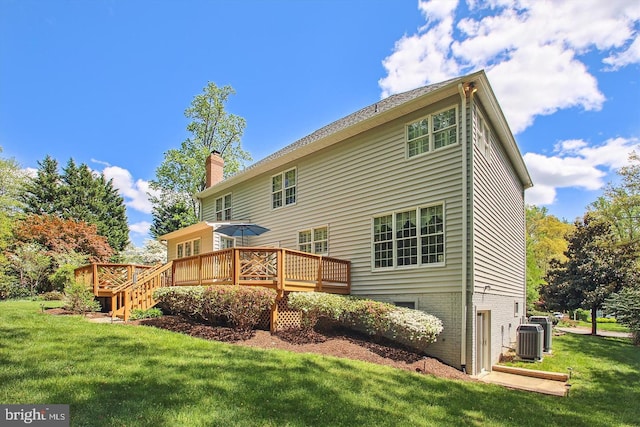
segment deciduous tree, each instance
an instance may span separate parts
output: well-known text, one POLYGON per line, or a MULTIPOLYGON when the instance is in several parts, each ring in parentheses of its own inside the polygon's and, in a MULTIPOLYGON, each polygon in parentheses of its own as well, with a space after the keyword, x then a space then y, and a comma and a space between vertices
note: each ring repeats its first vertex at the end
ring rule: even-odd
POLYGON ((563 262, 567 260, 565 254, 568 244, 566 237, 569 232, 573 229, 573 225, 561 220, 554 216, 549 214, 545 207, 527 206, 526 211, 526 240, 527 262, 527 307, 529 311, 533 310, 540 297, 540 288, 546 284, 545 279, 553 259, 563 262))
POLYGON ((245 126, 245 119, 229 113, 225 109, 230 96, 236 93, 231 86, 218 87, 215 83, 209 82, 201 94, 195 96, 190 106, 185 110, 185 114, 191 121, 186 128, 192 135, 182 143, 179 149, 171 149, 166 152, 162 164, 156 169, 156 179, 151 182, 151 188, 159 192, 160 196, 152 198, 153 205, 165 205, 154 211, 154 223, 166 223, 165 230, 175 231, 170 227, 185 223, 190 225, 199 219, 199 202, 195 195, 205 188, 205 161, 212 151, 218 151, 225 160, 224 174, 227 176, 240 170, 251 157, 241 146, 241 139, 245 126), (181 202, 187 203, 188 211, 183 213, 184 219, 178 221, 165 219, 162 215, 169 214, 173 215, 182 209, 171 209, 170 205, 181 202))
POLYGON ((37 243, 43 247, 49 256, 57 257, 72 253, 87 255, 89 262, 107 262, 113 253, 106 238, 97 234, 96 225, 70 219, 66 219, 51 215, 30 215, 18 223, 15 230, 15 236, 19 243, 37 243))
POLYGON ((548 285, 542 288, 542 296, 547 309, 573 309, 582 308, 591 310, 592 318, 592 335, 597 333, 596 313, 608 297, 638 280, 638 272, 634 265, 633 248, 628 245, 621 245, 616 242, 610 224, 597 218, 588 213, 582 221, 577 221, 575 230, 569 235, 569 244, 566 254, 567 262, 555 261, 546 278, 548 285))
MULTIPOLYGON (((9 261, 6 256, 5 252, 13 240, 12 232, 14 223, 20 216, 23 208, 21 198, 27 178, 26 174, 15 160, 10 158, 0 158, 0 286, 5 286, 7 281, 11 279, 5 275, 9 265, 9 261)), ((0 147, 0 154, 2 151, 2 147, 0 147)))

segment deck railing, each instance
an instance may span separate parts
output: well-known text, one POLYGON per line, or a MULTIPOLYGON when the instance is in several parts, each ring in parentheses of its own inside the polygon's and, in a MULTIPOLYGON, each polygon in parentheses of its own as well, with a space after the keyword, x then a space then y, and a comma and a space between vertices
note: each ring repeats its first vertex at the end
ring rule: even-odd
POLYGON ((95 296, 108 299, 112 317, 121 317, 128 321, 132 309, 146 309, 154 306, 156 302, 153 298, 153 292, 158 288, 172 285, 172 263, 153 266, 97 263, 81 267, 75 270, 75 280, 92 287, 95 296))
POLYGON ((110 294, 113 289, 135 280, 147 271, 155 268, 154 266, 127 264, 94 263, 75 269, 75 275, 76 281, 93 287, 94 296, 108 296, 102 294, 110 294))
POLYGON ((350 294, 350 261, 281 248, 249 247, 239 247, 173 260, 173 284, 178 286, 191 285, 233 284, 262 286, 274 288, 281 294, 286 291, 321 291, 346 294, 350 294))
MULTIPOLYGON (((288 291, 314 291, 344 294, 349 294, 351 290, 349 261, 281 248, 239 247, 178 259, 164 265, 150 266, 119 264, 91 264, 75 270, 76 281, 92 286, 94 295, 109 300, 112 317, 120 316, 127 321, 133 309, 146 309, 154 306, 153 292, 162 286, 208 285, 228 285, 261 286, 277 289, 279 299, 288 291)), ((271 316, 276 314, 275 307, 271 316)))

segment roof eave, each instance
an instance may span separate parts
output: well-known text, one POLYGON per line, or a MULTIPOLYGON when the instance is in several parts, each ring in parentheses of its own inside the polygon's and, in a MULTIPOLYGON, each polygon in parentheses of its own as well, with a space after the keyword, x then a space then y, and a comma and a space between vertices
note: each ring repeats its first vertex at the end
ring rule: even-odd
MULTIPOLYGON (((398 118, 438 101, 454 95, 458 93, 457 85, 465 79, 461 77, 452 81, 447 85, 403 103, 334 133, 284 154, 272 160, 266 162, 260 161, 250 168, 226 179, 225 180, 206 189, 196 195, 197 198, 202 199, 226 189, 238 183, 281 167, 296 160, 376 127, 377 126, 398 118)), ((365 108, 375 108, 376 103, 365 108)))
POLYGON ((504 147, 507 155, 517 174, 524 188, 527 189, 533 186, 533 183, 511 130, 486 76, 484 71, 477 73, 477 79, 476 84, 480 86, 476 94, 487 107, 487 111, 496 130, 500 135, 504 147))

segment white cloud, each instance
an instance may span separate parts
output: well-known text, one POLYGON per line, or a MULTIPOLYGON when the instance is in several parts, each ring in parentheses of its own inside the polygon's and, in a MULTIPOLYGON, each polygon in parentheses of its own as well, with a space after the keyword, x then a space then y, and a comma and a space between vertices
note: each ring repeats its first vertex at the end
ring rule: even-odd
POLYGON ((102 172, 107 180, 112 178, 114 187, 117 188, 120 194, 125 200, 125 204, 132 209, 148 214, 152 212, 152 205, 149 199, 149 193, 153 194, 153 190, 150 189, 149 182, 141 179, 134 180, 130 172, 123 168, 116 166, 107 166, 102 172))
POLYGON ((147 236, 149 232, 151 225, 151 223, 147 221, 140 221, 140 222, 129 224, 129 228, 130 232, 136 234, 144 236, 147 236))
POLYGON ((457 1, 419 1, 419 9, 425 16, 426 24, 413 35, 406 35, 396 42, 393 53, 382 61, 388 75, 378 81, 384 96, 443 80, 474 70, 485 69, 512 129, 516 134, 532 124, 536 116, 552 114, 560 109, 578 107, 587 110, 598 110, 605 100, 594 77, 579 56, 594 52, 607 57, 602 59, 604 65, 611 69, 640 62, 640 45, 637 28, 640 24, 640 7, 636 0, 591 0, 573 1, 495 0, 487 2, 466 0, 473 17, 456 20, 457 1))
POLYGON ((93 158, 91 158, 91 162, 94 163, 99 164, 105 166, 111 166, 111 164, 105 161, 98 160, 93 158))
POLYGON ((608 173, 627 164, 630 152, 639 148, 637 139, 614 138, 606 141, 602 145, 590 146, 587 142, 580 140, 572 140, 562 141, 557 144, 555 153, 551 156, 535 153, 527 153, 523 156, 535 186, 526 192, 527 203, 537 205, 549 205, 554 203, 556 195, 556 189, 571 187, 589 190, 599 190, 605 185, 608 173))

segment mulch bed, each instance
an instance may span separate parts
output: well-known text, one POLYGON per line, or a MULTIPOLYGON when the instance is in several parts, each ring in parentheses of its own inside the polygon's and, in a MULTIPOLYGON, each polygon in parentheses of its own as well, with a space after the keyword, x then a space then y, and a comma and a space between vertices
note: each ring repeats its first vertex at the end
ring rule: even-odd
MULTIPOLYGON (((424 355, 392 341, 384 339, 375 340, 371 337, 336 325, 320 325, 316 330, 306 331, 295 329, 279 331, 275 334, 262 330, 254 330, 244 333, 228 327, 210 325, 197 322, 179 316, 165 315, 158 318, 129 321, 128 325, 140 325, 164 329, 198 338, 264 349, 277 349, 303 353, 312 353, 364 361, 444 378, 466 381, 477 381, 456 369, 436 359, 424 355)), ((107 317, 107 313, 87 313, 86 317, 94 320, 107 317)), ((46 309, 47 313, 58 315, 67 315, 71 313, 62 309, 46 309)))
POLYGON ((389 340, 374 340, 369 336, 347 329, 330 325, 306 332, 296 329, 279 331, 275 334, 262 330, 254 330, 244 334, 227 327, 207 325, 176 316, 165 315, 159 318, 134 321, 129 323, 160 328, 186 334, 194 337, 266 349, 278 349, 304 353, 313 353, 341 357, 369 362, 450 379, 474 381, 471 377, 452 367, 389 340))

